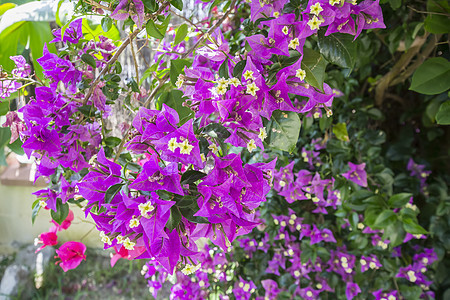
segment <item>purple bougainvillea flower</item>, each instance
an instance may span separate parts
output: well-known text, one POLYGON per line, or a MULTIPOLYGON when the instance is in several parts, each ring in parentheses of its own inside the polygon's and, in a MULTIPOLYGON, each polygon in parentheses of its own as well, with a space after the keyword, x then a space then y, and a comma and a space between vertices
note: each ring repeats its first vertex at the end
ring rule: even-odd
POLYGON ((180 183, 180 176, 178 173, 178 165, 175 163, 171 163, 166 166, 168 167, 162 168, 160 167, 156 155, 153 155, 152 158, 143 165, 142 171, 139 175, 129 187, 138 190, 147 191, 166 190, 166 191, 181 195, 184 195, 180 183))
POLYGON ((30 75, 31 73, 31 66, 26 62, 25 58, 21 55, 16 55, 18 56, 10 56, 10 59, 14 61, 16 65, 16 68, 13 69, 11 73, 15 76, 20 77, 26 77, 30 75))
POLYGON ((70 23, 64 32, 64 36, 62 38, 61 35, 61 29, 58 29, 52 33, 55 37, 56 38, 49 42, 51 43, 60 42, 66 43, 64 42, 69 42, 75 44, 77 44, 82 37, 83 39, 82 26, 82 20, 84 20, 80 18, 70 23))
POLYGON ((70 241, 65 243, 56 251, 57 255, 56 257, 60 259, 60 261, 57 261, 56 264, 59 264, 62 269, 66 272, 71 269, 76 268, 81 262, 81 261, 86 259, 85 252, 87 247, 83 243, 72 241, 70 241))
POLYGON ((361 292, 361 290, 358 284, 351 282, 347 282, 346 289, 346 295, 347 299, 351 300, 352 299, 361 292))
POLYGON ((56 90, 57 86, 60 81, 65 85, 69 92, 75 93, 77 88, 76 87, 77 83, 81 80, 82 75, 81 71, 77 70, 71 62, 67 60, 60 58, 55 54, 49 52, 47 47, 48 46, 44 45, 43 56, 37 59, 38 63, 43 67, 43 71, 44 75, 52 79, 50 86, 52 89, 56 90))
POLYGON ((143 2, 140 0, 121 0, 115 10, 111 13, 110 17, 116 20, 126 20, 130 16, 139 28, 142 28, 145 19, 143 2))
POLYGON ((370 0, 365 0, 358 4, 360 11, 357 17, 357 26, 358 24, 357 32, 355 38, 360 34, 363 29, 382 28, 386 28, 383 20, 383 16, 381 8, 379 4, 379 0, 374 1, 370 0))
POLYGON ((278 294, 281 292, 276 281, 270 279, 266 279, 261 281, 261 283, 265 291, 265 299, 267 299, 272 300, 277 299, 278 294))
POLYGON ((367 187, 367 174, 365 170, 365 168, 366 164, 364 163, 357 165, 350 162, 348 164, 350 168, 351 169, 347 172, 342 174, 342 176, 349 180, 354 182, 359 185, 365 187, 367 187))

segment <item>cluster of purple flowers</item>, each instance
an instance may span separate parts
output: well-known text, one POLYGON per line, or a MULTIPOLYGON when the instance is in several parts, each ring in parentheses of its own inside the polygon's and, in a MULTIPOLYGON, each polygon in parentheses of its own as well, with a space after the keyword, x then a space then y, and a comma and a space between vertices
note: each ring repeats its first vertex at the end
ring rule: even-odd
POLYGON ((427 171, 425 170, 426 166, 424 165, 419 164, 415 163, 413 159, 411 158, 410 158, 407 165, 407 170, 410 171, 410 175, 419 179, 421 192, 425 193, 427 185, 426 182, 431 173, 431 171, 427 171))
POLYGON ((10 59, 14 61, 16 66, 11 72, 11 77, 8 77, 8 74, 0 70, 0 98, 6 98, 11 96, 11 94, 15 92, 23 86, 19 81, 30 76, 31 72, 31 67, 26 61, 24 57, 20 55, 16 56, 11 56, 10 59))
POLYGON ((205 164, 200 151, 199 142, 193 132, 192 120, 178 127, 179 119, 177 112, 164 104, 162 111, 141 108, 134 120, 131 138, 126 146, 131 152, 140 153, 150 150, 155 152, 144 164, 139 173, 125 172, 122 166, 106 159, 103 149, 99 152, 95 162, 95 167, 78 183, 79 193, 88 201, 87 209, 95 221, 105 243, 105 248, 122 245, 129 251, 141 246, 143 251, 138 258, 154 258, 172 274, 181 257, 186 269, 192 268, 191 263, 198 259, 197 246, 195 242, 198 238, 210 238, 212 242, 226 250, 237 236, 250 232, 258 223, 254 222, 254 213, 270 189, 275 160, 270 163, 243 164, 239 155, 233 153, 223 157, 216 156, 211 149, 203 158, 212 158, 209 172, 201 178, 197 191, 192 190, 192 185, 181 183, 182 174, 188 167, 193 170, 204 170, 205 164), (187 197, 195 201, 199 208, 193 217, 203 217, 207 223, 193 222, 184 216, 182 207, 176 201, 175 195, 187 197), (116 184, 125 187, 107 203, 104 200, 108 189, 116 184), (167 223, 177 212, 182 215, 176 227, 169 230, 167 223), (158 190, 171 193, 170 199, 163 199, 157 194, 158 190))

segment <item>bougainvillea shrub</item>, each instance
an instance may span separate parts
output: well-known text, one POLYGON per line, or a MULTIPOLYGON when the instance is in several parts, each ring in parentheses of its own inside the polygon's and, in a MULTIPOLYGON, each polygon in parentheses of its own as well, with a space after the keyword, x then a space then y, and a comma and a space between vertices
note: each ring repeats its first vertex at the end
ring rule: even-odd
MULTIPOLYGON (((286 1, 195 1, 210 13, 204 21, 183 17, 183 1, 125 0, 113 2, 78 1, 73 18, 53 32, 54 38, 43 46, 43 55, 29 62, 21 55, 11 57, 16 66, 2 75, 1 97, 6 98, 35 87, 24 105, 5 114, 11 143, 19 142, 25 154, 38 162, 36 176, 49 178, 49 187, 36 192, 37 199, 33 206, 33 219, 41 208, 51 210, 54 226, 38 238, 43 247, 57 245, 57 231, 67 229, 73 219, 68 203, 77 205, 94 221, 104 248, 113 251, 111 266, 120 258, 149 260, 143 271, 154 298, 167 280, 172 280, 171 298, 176 299, 354 299, 412 299, 441 297, 450 282, 442 275, 448 262, 448 206, 446 160, 440 166, 435 157, 446 157, 448 112, 448 51, 440 41, 446 36, 434 17, 445 15, 448 11, 431 13, 424 21, 417 9, 398 7, 396 0, 380 7, 379 1, 286 1), (114 115, 120 105, 133 117, 117 125, 120 133, 113 134, 106 120, 114 115), (129 47, 136 74, 125 79, 118 58, 129 47), (136 57, 144 47, 157 48, 146 71, 140 73, 136 57), (98 35, 87 34, 88 23, 84 16, 94 14, 102 17, 98 35), (107 32, 118 26, 125 33, 122 40, 108 38, 107 32), (43 77, 36 76, 30 67, 39 64, 43 77), (434 81, 423 75, 432 72, 434 81), (398 13, 405 25, 399 26, 398 13), (392 25, 396 30, 383 30, 392 25)), ((86 247, 78 241, 65 242, 57 251, 59 265, 66 271, 77 267, 85 258, 86 247)), ((442 4, 427 10, 449 9, 442 4)))

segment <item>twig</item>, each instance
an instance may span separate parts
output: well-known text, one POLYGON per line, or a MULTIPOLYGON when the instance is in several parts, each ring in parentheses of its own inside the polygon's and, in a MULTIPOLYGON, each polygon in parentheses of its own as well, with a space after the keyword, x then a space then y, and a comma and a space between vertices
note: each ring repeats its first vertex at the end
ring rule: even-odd
MULTIPOLYGON (((119 48, 112 58, 106 63, 106 65, 101 71, 94 81, 86 94, 85 98, 84 99, 83 104, 86 104, 88 100, 92 95, 96 87, 100 82, 102 77, 107 71, 110 66, 115 63, 121 54, 130 43, 143 29, 136 29, 136 30, 132 32, 124 42, 119 48)), ((149 19, 154 19, 158 15, 168 6, 170 2, 166 1, 158 10, 158 11, 151 15, 146 21, 149 19)))
POLYGON ((94 1, 90 0, 85 0, 87 3, 97 8, 99 8, 104 10, 111 11, 112 13, 113 9, 110 8, 94 1))
MULTIPOLYGON (((234 8, 237 0, 233 0, 229 8, 222 18, 217 21, 207 32, 200 37, 196 43, 181 56, 181 59, 185 59, 187 57, 205 40, 207 36, 214 32, 225 20, 234 8)), ((169 77, 169 73, 167 73, 159 82, 158 86, 154 89, 150 95, 149 95, 144 104, 144 107, 147 107, 158 92, 162 87, 169 77)))
POLYGON ((134 63, 136 75, 136 81, 139 85, 139 68, 137 62, 136 55, 134 50, 133 41, 132 42, 131 40, 130 45, 131 50, 134 63))
POLYGON ((182 15, 181 15, 177 13, 171 9, 169 9, 170 12, 175 15, 179 17, 187 22, 191 25, 195 27, 197 30, 201 30, 200 29, 197 25, 187 18, 182 15))
POLYGON ((418 13, 428 14, 441 15, 445 16, 450 17, 450 14, 446 13, 433 12, 427 11, 421 11, 414 8, 410 6, 406 6, 410 9, 418 13))

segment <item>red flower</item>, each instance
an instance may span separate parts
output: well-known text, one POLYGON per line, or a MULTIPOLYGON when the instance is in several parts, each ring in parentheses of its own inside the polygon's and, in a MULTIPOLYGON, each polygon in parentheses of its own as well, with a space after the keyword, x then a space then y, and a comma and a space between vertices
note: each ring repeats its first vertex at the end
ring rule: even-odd
POLYGON ((76 268, 81 262, 81 261, 86 259, 86 256, 84 254, 86 250, 86 246, 83 243, 71 241, 63 244, 56 252, 59 255, 54 257, 62 259, 54 264, 59 264, 66 273, 68 270, 76 268))

